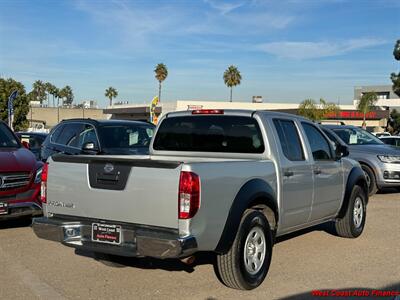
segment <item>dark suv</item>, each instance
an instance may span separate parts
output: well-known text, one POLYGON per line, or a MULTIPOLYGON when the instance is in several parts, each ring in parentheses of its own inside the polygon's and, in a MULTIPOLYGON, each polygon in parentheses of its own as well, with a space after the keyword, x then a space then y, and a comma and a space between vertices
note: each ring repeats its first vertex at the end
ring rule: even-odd
POLYGON ((54 127, 42 145, 41 158, 45 161, 50 156, 56 153, 62 153, 74 155, 78 154, 129 155, 147 155, 151 138, 153 134, 155 126, 146 122, 119 120, 103 120, 81 119, 70 119, 64 120, 54 127))

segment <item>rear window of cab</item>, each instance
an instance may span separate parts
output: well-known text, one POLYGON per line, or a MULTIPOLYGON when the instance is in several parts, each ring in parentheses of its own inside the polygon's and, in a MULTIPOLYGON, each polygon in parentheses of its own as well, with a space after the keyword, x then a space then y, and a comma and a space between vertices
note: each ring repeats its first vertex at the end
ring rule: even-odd
POLYGON ((180 151, 203 152, 245 153, 263 153, 265 148, 260 129, 256 120, 250 117, 236 116, 209 116, 187 116, 167 118, 162 122, 157 132, 153 145, 153 150, 166 151, 180 151))

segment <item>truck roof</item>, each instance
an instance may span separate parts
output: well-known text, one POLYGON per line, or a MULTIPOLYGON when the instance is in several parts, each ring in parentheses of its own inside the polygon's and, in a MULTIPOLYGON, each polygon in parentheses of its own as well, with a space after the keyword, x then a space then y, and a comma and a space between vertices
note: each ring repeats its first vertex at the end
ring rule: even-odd
POLYGON ((245 116, 252 117, 255 113, 264 115, 268 116, 285 117, 293 118, 310 121, 310 120, 298 115, 270 110, 260 110, 238 109, 201 109, 199 110, 191 110, 171 112, 166 114, 167 119, 169 117, 187 116, 192 115, 228 115, 245 116))
POLYGON ((146 122, 133 120, 110 119, 103 119, 99 120, 87 118, 73 118, 69 119, 64 119, 60 122, 66 123, 64 122, 85 122, 98 125, 119 125, 128 124, 147 125, 154 126, 154 124, 146 122))

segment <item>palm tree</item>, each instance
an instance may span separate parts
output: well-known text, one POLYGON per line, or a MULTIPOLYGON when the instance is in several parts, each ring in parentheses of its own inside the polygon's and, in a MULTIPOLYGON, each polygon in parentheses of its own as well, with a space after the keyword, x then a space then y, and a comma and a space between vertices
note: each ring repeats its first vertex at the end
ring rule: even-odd
POLYGON ((36 95, 36 101, 39 101, 41 105, 42 103, 46 98, 46 90, 45 85, 41 80, 37 80, 33 83, 33 87, 34 95, 36 95))
POLYGON ((66 86, 60 90, 59 95, 58 93, 60 99, 64 100, 62 102, 62 106, 71 106, 72 103, 74 98, 73 92, 71 87, 67 85, 68 86, 66 86))
POLYGON ((228 68, 224 73, 223 78, 225 83, 230 89, 230 102, 232 102, 232 91, 233 87, 240 84, 242 78, 240 73, 237 67, 232 65, 228 67, 228 68))
POLYGON ((366 114, 371 111, 374 107, 378 99, 377 96, 378 95, 374 92, 367 92, 365 93, 364 93, 358 103, 357 108, 359 111, 363 113, 363 121, 362 125, 363 129, 366 129, 366 114))
POLYGON ((109 88, 105 90, 105 95, 108 99, 109 97, 110 102, 110 106, 112 106, 112 99, 117 97, 118 96, 118 92, 115 88, 111 87, 109 87, 109 88))
POLYGON ((55 87, 54 92, 54 96, 56 97, 57 101, 57 123, 59 123, 60 119, 60 110, 59 99, 63 97, 62 96, 63 94, 59 88, 55 87))
POLYGON ((154 73, 155 71, 155 78, 158 80, 159 84, 159 94, 158 99, 160 103, 161 101, 161 83, 167 78, 168 74, 168 70, 165 64, 161 63, 159 63, 155 68, 154 73))
POLYGON ((51 83, 48 91, 52 96, 53 100, 53 107, 55 107, 55 97, 57 96, 58 90, 56 86, 52 84, 51 83))
POLYGON ((46 82, 44 85, 46 93, 47 93, 47 98, 48 106, 50 106, 49 103, 49 98, 51 94, 53 97, 53 107, 55 106, 54 101, 54 91, 56 87, 52 84, 50 82, 46 82))

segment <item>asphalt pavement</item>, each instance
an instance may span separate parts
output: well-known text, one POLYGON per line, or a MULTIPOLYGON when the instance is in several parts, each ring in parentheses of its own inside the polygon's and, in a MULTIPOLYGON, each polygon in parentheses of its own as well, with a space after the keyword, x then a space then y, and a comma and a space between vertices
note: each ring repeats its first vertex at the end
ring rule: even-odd
POLYGON ((27 221, 0 222, 0 299, 240 299, 317 299, 321 296, 312 296, 312 291, 316 293, 328 290, 337 290, 337 296, 356 291, 372 294, 373 290, 400 291, 400 193, 388 191, 371 197, 368 208, 366 228, 362 236, 357 239, 342 239, 331 234, 332 227, 328 224, 280 238, 274 247, 271 267, 266 280, 259 288, 251 291, 239 291, 227 288, 219 282, 213 271, 214 256, 208 253, 201 253, 191 267, 178 260, 167 260, 96 257, 91 253, 79 252, 58 243, 37 239, 27 221))

